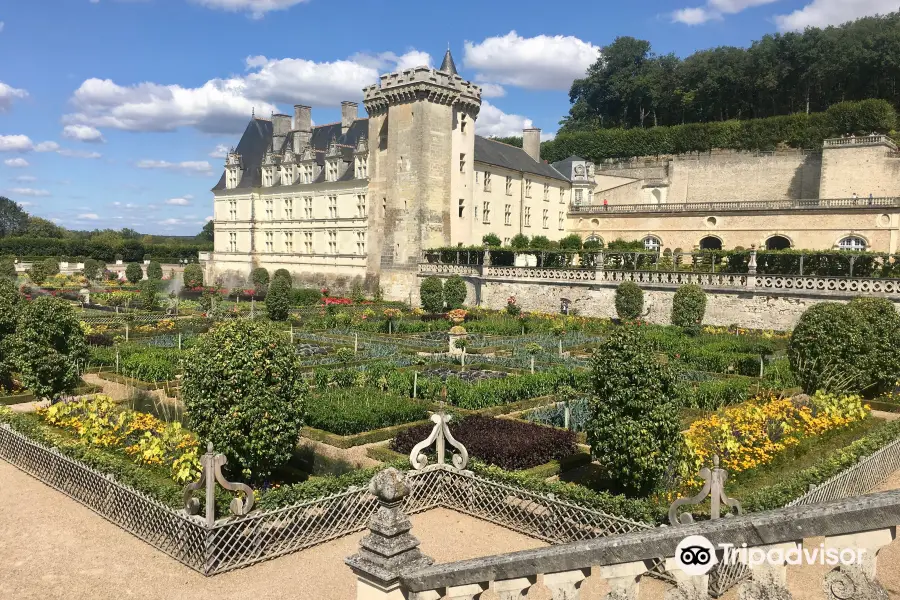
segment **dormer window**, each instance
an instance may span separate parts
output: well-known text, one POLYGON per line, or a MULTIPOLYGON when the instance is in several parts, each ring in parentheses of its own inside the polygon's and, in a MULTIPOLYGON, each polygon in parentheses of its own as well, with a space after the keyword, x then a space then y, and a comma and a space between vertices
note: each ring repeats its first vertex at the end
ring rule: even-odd
POLYGON ((338 178, 338 165, 336 161, 330 160, 326 162, 326 181, 336 181, 338 178))
POLYGON ((274 182, 274 169, 271 167, 267 167, 263 169, 263 187, 269 187, 273 186, 274 182))
POLYGON ((283 185, 290 185, 293 181, 293 167, 290 165, 285 165, 282 170, 281 180, 283 185))
POLYGON ((226 170, 226 189, 233 189, 237 187, 239 180, 238 170, 234 168, 230 168, 226 170))
POLYGON ((367 157, 363 155, 357 157, 355 163, 355 179, 363 179, 368 177, 367 168, 367 157))

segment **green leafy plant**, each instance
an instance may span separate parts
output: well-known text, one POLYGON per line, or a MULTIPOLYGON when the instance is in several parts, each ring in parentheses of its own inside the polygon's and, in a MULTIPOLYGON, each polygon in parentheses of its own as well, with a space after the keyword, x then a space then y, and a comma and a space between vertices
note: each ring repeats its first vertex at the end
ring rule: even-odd
POLYGON ((159 280, 151 279, 140 282, 139 291, 139 298, 141 306, 144 310, 153 310, 159 307, 158 291, 159 285, 159 280))
POLYGON ((430 313, 438 313, 442 311, 444 306, 444 288, 442 280, 438 277, 434 276, 429 276, 423 280, 420 286, 420 297, 423 309, 430 313))
POLYGON ((490 233, 483 236, 482 241, 483 244, 490 247, 500 247, 502 244, 500 237, 492 233, 490 233))
POLYGON ((459 309, 464 305, 467 293, 465 282, 460 276, 454 275, 447 279, 443 288, 444 298, 447 310, 459 309))
POLYGON ((273 282, 277 279, 282 279, 286 281, 291 288, 293 284, 293 280, 291 275, 289 271, 283 268, 280 268, 275 271, 272 277, 271 282, 273 282))
POLYGON ((147 275, 148 279, 158 281, 162 280, 163 276, 163 272, 162 267, 160 263, 156 261, 151 261, 147 266, 147 275))
POLYGON ((184 285, 188 288, 193 288, 202 287, 204 283, 204 279, 202 267, 198 264, 189 264, 184 268, 183 277, 184 285))
POLYGON ((425 405, 417 401, 373 388, 368 387, 359 389, 334 389, 316 390, 307 405, 307 424, 318 429, 341 435, 348 435, 421 420, 427 418, 428 413, 425 405))
POLYGON ((700 286, 693 284, 688 284, 678 288, 673 298, 671 321, 675 326, 698 331, 704 317, 707 301, 706 294, 700 286))
POLYGON ((592 377, 594 393, 590 401, 590 418, 587 428, 587 437, 593 457, 600 463, 615 486, 631 496, 642 496, 663 488, 684 454, 677 409, 677 385, 668 367, 659 362, 650 345, 637 328, 627 326, 613 332, 592 357, 592 377))
POLYGON ((272 280, 266 296, 265 303, 267 314, 270 319, 274 321, 285 321, 288 317, 291 304, 291 290, 290 285, 286 279, 282 277, 277 277, 272 280))
POLYGON ((140 264, 136 262, 132 262, 127 265, 125 273, 127 279, 130 283, 135 284, 142 280, 144 275, 143 269, 140 264))
POLYGON ((103 269, 101 269, 101 263, 93 258, 89 258, 84 261, 83 274, 90 281, 95 281, 101 276, 103 269))
POLYGON ((634 320, 641 316, 643 309, 643 292, 637 284, 629 281, 624 281, 616 288, 615 297, 615 306, 618 317, 622 320, 634 320))
POLYGON ((255 481, 260 481, 291 458, 303 423, 305 386, 300 369, 300 359, 284 335, 271 325, 259 321, 240 320, 223 323, 199 338, 195 346, 186 352, 181 394, 191 420, 191 426, 203 441, 211 441, 216 449, 228 456, 230 468, 255 481))
POLYGON ((259 293, 265 293, 270 282, 270 278, 268 270, 263 267, 257 267, 252 270, 250 278, 256 292, 259 293))
POLYGON ((510 241, 510 247, 514 249, 522 249, 530 247, 530 241, 529 237, 523 234, 515 234, 510 241))

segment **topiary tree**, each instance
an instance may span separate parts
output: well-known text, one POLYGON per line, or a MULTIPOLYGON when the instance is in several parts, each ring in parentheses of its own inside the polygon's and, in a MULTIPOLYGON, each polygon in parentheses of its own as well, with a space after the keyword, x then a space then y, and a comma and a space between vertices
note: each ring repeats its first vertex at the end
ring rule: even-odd
POLYGON ((44 267, 46 273, 48 277, 56 275, 60 273, 59 261, 55 258, 50 257, 43 260, 42 263, 44 267))
POLYGON ((96 259, 89 258, 84 261, 84 266, 83 270, 84 276, 90 281, 96 281, 102 272, 100 268, 100 263, 96 259))
POLYGON ((139 283, 139 298, 141 306, 144 310, 153 310, 159 307, 158 296, 158 288, 159 284, 158 280, 152 279, 148 279, 139 283))
POLYGON ((676 399, 677 384, 668 367, 659 362, 650 344, 635 327, 627 326, 613 332, 592 358, 592 376, 593 392, 589 401, 589 419, 586 425, 587 438, 594 459, 599 461, 614 487, 632 496, 644 496, 662 488, 668 477, 673 475, 683 452, 683 443, 676 399))
POLYGON ((11 357, 11 351, 5 346, 15 332, 20 300, 20 296, 11 280, 4 278, 0 278, 0 387, 8 389, 12 387, 11 375, 13 368, 11 357))
POLYGON ((43 261, 35 261, 27 272, 27 273, 34 284, 41 285, 50 276, 43 261))
POLYGON ((135 284, 142 280, 144 275, 143 269, 140 264, 135 262, 132 262, 127 265, 125 273, 127 279, 130 283, 135 284))
POLYGON ((464 281, 459 275, 453 275, 444 283, 443 290, 444 300, 446 304, 446 309, 451 310, 460 308, 464 305, 467 294, 467 289, 464 281))
POLYGON ((191 428, 205 441, 212 442, 216 450, 228 456, 228 469, 252 481, 261 481, 292 457, 303 422, 305 385, 298 356, 285 335, 269 323, 250 320, 235 320, 218 325, 199 339, 185 357, 181 394, 191 421, 191 428))
POLYGON ((581 237, 577 234, 570 234, 559 241, 560 248, 566 250, 573 250, 577 251, 582 249, 582 242, 581 237))
POLYGON ((892 302, 884 298, 875 298, 859 297, 853 299, 846 307, 847 312, 857 318, 864 330, 864 336, 868 341, 866 356, 860 356, 857 360, 860 369, 869 385, 864 391, 869 395, 879 395, 893 390, 900 377, 900 327, 900 317, 892 302))
POLYGON ((87 347, 82 329, 70 304, 59 298, 44 296, 23 304, 19 308, 15 334, 7 345, 14 365, 20 375, 23 385, 32 391, 39 398, 55 399, 65 393, 72 392, 79 382, 78 369, 88 357, 87 347))
POLYGON ((490 247, 500 247, 502 244, 500 237, 493 233, 490 233, 483 236, 482 241, 483 244, 490 247))
POLYGON ((583 242, 583 249, 586 251, 594 250, 598 250, 602 248, 602 242, 596 239, 591 239, 583 242))
POLYGON ((9 257, 0 257, 0 278, 14 279, 17 275, 15 268, 15 263, 13 258, 9 257))
POLYGON ((643 292, 637 284, 629 281, 624 281, 617 287, 615 295, 615 306, 618 317, 622 320, 633 320, 638 318, 643 312, 643 292))
POLYGON ((268 270, 262 267, 257 267, 252 270, 251 275, 251 281, 257 293, 263 293, 267 290, 270 280, 270 276, 268 270))
POLYGON ((292 277, 289 271, 285 269, 281 268, 276 270, 271 278, 271 282, 274 282, 275 279, 284 279, 287 283, 289 287, 292 287, 293 281, 292 277))
POLYGON ((510 242, 510 247, 514 249, 521 249, 528 248, 530 244, 530 241, 527 235, 521 234, 517 234, 513 236, 510 242))
POLYGON ((702 288, 694 284, 689 284, 680 287, 674 295, 671 316, 671 321, 673 325, 688 329, 698 329, 702 322, 705 311, 707 300, 706 295, 702 288))
POLYGON ((792 334, 788 352, 789 361, 800 385, 807 393, 812 394, 819 390, 836 393, 857 391, 870 387, 869 374, 863 365, 868 358, 871 343, 869 328, 861 318, 860 311, 849 311, 845 305, 834 303, 821 303, 811 307, 804 312, 792 334))
POLYGON ((423 280, 420 286, 420 298, 423 309, 430 313, 438 313, 443 310, 444 304, 443 284, 441 278, 434 276, 429 276, 423 280))
POLYGON ((288 317, 291 305, 291 287, 287 280, 283 277, 274 277, 270 285, 265 300, 265 304, 268 317, 274 321, 285 321, 288 317))
POLYGON ((531 240, 531 247, 537 249, 547 249, 551 247, 551 242, 546 236, 540 235, 538 236, 534 236, 531 240))
POLYGON ((185 287, 192 288, 202 287, 204 283, 204 279, 202 267, 198 264, 189 264, 184 269, 183 276, 183 280, 185 287))
POLYGON ((151 280, 161 281, 163 277, 163 271, 160 263, 156 261, 151 261, 147 267, 147 278, 151 280))

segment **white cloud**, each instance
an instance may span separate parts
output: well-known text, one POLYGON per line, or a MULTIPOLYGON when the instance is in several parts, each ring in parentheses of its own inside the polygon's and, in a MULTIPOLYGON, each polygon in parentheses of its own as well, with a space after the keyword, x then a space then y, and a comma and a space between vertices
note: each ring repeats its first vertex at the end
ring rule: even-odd
POLYGON ((723 15, 739 13, 749 8, 770 4, 779 0, 707 0, 706 6, 690 7, 677 10, 670 14, 673 22, 679 22, 688 25, 699 25, 711 20, 721 20, 723 15))
POLYGON ((476 129, 478 134, 484 136, 497 136, 501 137, 510 136, 522 136, 523 129, 532 127, 532 121, 524 116, 505 113, 500 109, 486 101, 483 101, 476 124, 476 129))
POLYGON ((14 181, 21 183, 28 183, 32 182, 37 181, 37 177, 30 175, 22 175, 14 177, 14 181))
POLYGON ((63 117, 66 124, 136 131, 173 131, 182 127, 193 127, 203 132, 232 134, 243 130, 253 110, 262 117, 278 111, 277 102, 291 105, 298 103, 334 108, 343 100, 361 99, 361 88, 376 82, 380 70, 390 70, 431 59, 425 53, 412 50, 402 55, 383 53, 379 55, 362 55, 332 62, 318 62, 296 58, 271 59, 261 55, 245 58, 246 75, 223 79, 213 79, 196 88, 147 82, 123 87, 110 80, 90 79, 83 82, 70 99, 76 111, 63 117))
POLYGON ((57 151, 62 156, 77 158, 94 159, 100 158, 102 156, 99 152, 67 149, 64 148, 57 151))
POLYGON ((77 214, 77 219, 88 220, 99 220, 99 215, 95 213, 83 213, 78 215, 77 214))
POLYGON ((482 97, 485 98, 498 97, 502 97, 506 95, 505 89, 500 85, 492 83, 487 82, 483 82, 478 84, 480 85, 482 90, 482 97))
POLYGON ((173 218, 169 218, 158 222, 159 225, 180 225, 184 223, 181 219, 173 218))
POLYGON ((889 13, 898 9, 898 4, 896 0, 813 0, 803 8, 786 15, 777 15, 774 20, 781 31, 802 30, 808 27, 825 27, 831 25, 837 25, 866 16, 889 13))
POLYGON ((165 204, 169 205, 180 206, 188 206, 190 203, 188 199, 184 198, 172 198, 165 201, 165 204))
POLYGON ((23 89, 14 88, 6 83, 0 82, 0 113, 8 111, 12 107, 13 100, 26 98, 28 95, 27 91, 23 89))
POLYGON ((92 143, 102 143, 106 142, 99 130, 89 125, 66 125, 63 130, 62 135, 67 138, 80 141, 92 143))
POLYGON ((21 187, 13 188, 7 190, 11 193, 17 195, 37 197, 50 196, 50 192, 46 190, 21 187))
POLYGON ((9 167, 18 168, 24 168, 29 166, 29 163, 25 159, 21 158, 15 158, 13 159, 8 159, 4 161, 4 164, 9 167))
POLYGON ((18 134, 16 135, 0 135, 0 152, 25 152, 33 150, 33 143, 28 136, 18 134))
POLYGON ((213 151, 208 154, 209 157, 222 159, 226 158, 228 152, 230 148, 224 144, 219 144, 213 151))
POLYGON ((143 169, 158 169, 187 172, 201 174, 209 174, 212 170, 210 163, 206 161, 185 161, 174 163, 166 161, 154 160, 145 160, 137 161, 136 166, 143 169))
POLYGON ((204 224, 209 221, 214 221, 214 217, 213 216, 209 216, 204 219, 204 224))
POLYGON ((36 144, 33 149, 37 152, 60 152, 60 147, 58 143, 51 141, 47 141, 36 144))
POLYGON ((585 70, 599 58, 600 48, 573 36, 553 36, 541 35, 525 39, 512 31, 505 35, 487 38, 480 43, 465 42, 464 65, 477 70, 476 80, 486 82, 514 85, 532 89, 553 89, 568 90, 573 80, 584 76, 585 70))
POLYGON ((268 12, 288 9, 298 4, 304 3, 309 0, 191 0, 195 3, 211 9, 217 9, 232 12, 248 12, 253 19, 262 19, 268 12))

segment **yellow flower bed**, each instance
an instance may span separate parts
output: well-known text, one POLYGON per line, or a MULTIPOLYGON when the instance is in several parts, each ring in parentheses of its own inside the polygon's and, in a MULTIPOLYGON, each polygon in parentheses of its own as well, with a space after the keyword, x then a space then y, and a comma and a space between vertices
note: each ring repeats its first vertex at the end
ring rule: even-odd
POLYGON ((802 439, 816 436, 866 418, 870 411, 859 396, 837 396, 820 392, 812 397, 778 398, 772 395, 758 397, 738 406, 728 408, 693 423, 685 436, 694 463, 694 472, 705 466, 711 465, 713 455, 719 455, 723 467, 731 473, 738 473, 771 462, 777 454, 799 443, 802 439))
POLYGON ((107 395, 98 395, 71 402, 59 403, 38 411, 39 415, 49 423, 73 431, 80 439, 88 444, 105 448, 120 448, 137 462, 144 464, 168 466, 174 481, 181 483, 196 480, 200 474, 199 443, 194 434, 182 428, 180 422, 166 423, 149 414, 130 410, 122 410, 107 395))

